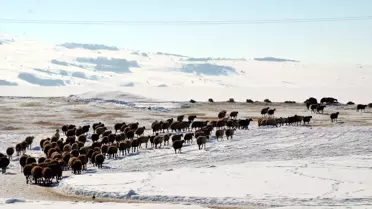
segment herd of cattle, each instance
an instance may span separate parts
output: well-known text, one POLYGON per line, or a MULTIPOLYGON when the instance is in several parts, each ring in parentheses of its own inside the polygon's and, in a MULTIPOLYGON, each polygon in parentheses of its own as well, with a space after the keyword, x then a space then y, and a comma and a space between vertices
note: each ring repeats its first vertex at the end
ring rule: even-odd
MULTIPOLYGON (((210 121, 196 120, 197 115, 189 115, 186 120, 184 115, 180 115, 175 118, 154 121, 151 125, 151 130, 146 131, 145 126, 140 126, 138 122, 134 123, 116 123, 111 131, 104 123, 99 122, 92 125, 78 126, 70 124, 64 125, 51 136, 41 140, 39 144, 44 156, 37 157, 26 154, 27 150, 32 148, 32 144, 34 140, 34 136, 28 136, 21 142, 16 144, 15 147, 9 147, 6 151, 6 155, 0 153, 0 166, 3 174, 9 165, 13 155, 19 156, 19 163, 21 167, 21 171, 26 178, 26 183, 32 181, 36 184, 51 184, 53 178, 58 182, 62 177, 62 172, 70 169, 73 174, 79 174, 87 169, 88 164, 101 169, 106 158, 116 158, 119 154, 124 156, 133 153, 138 152, 139 148, 148 148, 150 142, 151 148, 157 149, 163 146, 169 146, 171 140, 175 154, 180 153, 184 144, 193 144, 194 138, 200 151, 204 147, 213 134, 217 140, 232 139, 237 129, 244 129, 248 130, 253 118, 238 119, 238 111, 233 111, 228 114, 226 110, 218 112, 216 120, 210 121)), ((267 107, 261 110, 262 117, 258 120, 258 126, 272 126, 276 127, 286 125, 299 125, 309 123, 313 116, 301 116, 297 115, 286 117, 275 118, 274 116, 276 109, 271 109, 267 107)), ((311 98, 305 102, 307 108, 313 112, 322 113, 326 105, 317 103, 311 98)), ((331 122, 337 120, 339 112, 330 114, 331 122)), ((357 110, 363 110, 367 107, 358 105, 357 110)))

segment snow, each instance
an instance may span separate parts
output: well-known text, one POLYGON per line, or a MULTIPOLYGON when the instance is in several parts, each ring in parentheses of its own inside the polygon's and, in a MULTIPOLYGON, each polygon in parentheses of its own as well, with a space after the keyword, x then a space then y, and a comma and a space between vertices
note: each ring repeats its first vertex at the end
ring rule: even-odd
POLYGON ((53 207, 55 209, 62 209, 66 208, 75 209, 87 208, 94 209, 120 209, 124 208, 129 209, 177 209, 181 208, 188 209, 201 209, 205 207, 191 205, 169 204, 147 204, 141 203, 143 204, 125 203, 109 203, 87 202, 75 202, 59 201, 55 202, 47 201, 18 200, 8 199, 0 199, 0 207, 3 209, 10 209, 21 208, 36 209, 53 207))
POLYGON ((250 131, 238 131, 233 140, 217 142, 213 140, 208 143, 206 150, 198 150, 196 145, 187 146, 182 149, 182 154, 175 155, 173 149, 166 147, 156 150, 152 149, 141 149, 139 154, 107 160, 106 169, 92 172, 79 176, 73 176, 60 182, 59 189, 66 194, 76 195, 108 197, 112 198, 181 203, 194 203, 212 205, 249 205, 253 206, 262 205, 269 207, 273 206, 320 205, 335 205, 352 206, 356 204, 371 204, 372 184, 371 174, 372 170, 372 157, 369 153, 371 149, 369 145, 372 131, 370 127, 339 126, 330 128, 286 127, 275 129, 252 127, 250 131))
MULTIPOLYGON (((310 96, 318 98, 329 96, 336 97, 341 102, 370 103, 369 91, 372 87, 372 66, 348 65, 326 65, 297 62, 273 62, 238 59, 190 58, 164 53, 146 53, 134 50, 98 45, 84 45, 73 43, 55 46, 35 41, 0 35, 0 75, 0 97, 0 110, 0 151, 4 152, 7 147, 15 145, 29 135, 35 135, 34 147, 26 152, 36 157, 44 156, 39 147, 39 140, 49 136, 64 123, 85 124, 101 121, 111 128, 117 122, 138 122, 148 127, 151 122, 183 114, 198 114, 197 120, 209 120, 216 117, 216 113, 222 109, 239 111, 239 118, 256 118, 260 117, 259 110, 267 104, 223 103, 217 102, 213 104, 200 102, 212 98, 216 101, 225 101, 232 97, 237 101, 269 99, 280 102, 287 100, 302 102, 310 96), (191 98, 199 102, 194 104, 188 103, 191 98)), ((357 113, 354 106, 327 106, 324 114, 312 114, 313 120, 310 125, 296 127, 258 128, 256 122, 252 122, 249 130, 237 130, 233 140, 216 141, 214 137, 208 142, 205 149, 199 150, 195 143, 183 146, 181 154, 175 154, 171 146, 163 146, 159 149, 143 148, 137 153, 106 160, 102 170, 88 165, 88 171, 76 176, 64 171, 65 177, 58 186, 50 190, 32 185, 26 185, 18 163, 19 157, 14 155, 5 175, 0 176, 0 199, 0 207, 5 209, 25 206, 32 209, 49 206, 79 208, 83 207, 116 208, 203 208, 193 204, 213 206, 232 206, 258 208, 369 208, 372 204, 372 146, 372 120, 369 109, 366 113, 357 113), (118 203, 52 202, 48 200, 67 200, 66 195, 93 196, 121 201, 137 201, 142 203, 118 203), (329 113, 340 111, 340 123, 330 124, 329 113), (144 205, 143 201, 153 203, 144 205), (63 196, 54 196, 54 192, 63 196)), ((292 115, 311 115, 302 104, 284 104, 274 103, 269 106, 277 109, 276 117, 286 117, 292 115)))
POLYGON ((186 101, 193 99, 200 101, 205 101, 211 97, 216 101, 225 101, 232 96, 238 101, 244 101, 248 98, 261 101, 267 98, 276 101, 294 100, 300 102, 311 96, 319 97, 332 96, 345 103, 351 100, 358 103, 370 103, 370 98, 365 96, 372 87, 370 80, 372 79, 372 66, 350 65, 327 65, 311 63, 257 61, 253 59, 200 59, 200 61, 189 61, 179 56, 162 53, 146 53, 148 56, 138 56, 141 52, 129 49, 120 49, 99 45, 81 45, 74 43, 74 47, 55 46, 36 41, 13 37, 11 42, 1 45, 0 64, 1 81, 0 96, 68 96, 72 94, 79 94, 91 91, 120 91, 140 95, 144 97, 169 101, 186 101), (159 86, 163 88, 153 88, 159 86))

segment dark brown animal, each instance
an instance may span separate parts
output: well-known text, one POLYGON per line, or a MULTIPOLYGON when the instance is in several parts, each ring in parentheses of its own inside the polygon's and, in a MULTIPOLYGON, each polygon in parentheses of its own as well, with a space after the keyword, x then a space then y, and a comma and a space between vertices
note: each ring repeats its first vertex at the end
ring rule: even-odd
POLYGON ((177 140, 173 142, 172 147, 174 148, 175 152, 176 155, 177 153, 177 151, 178 149, 180 154, 181 152, 181 150, 185 141, 183 140, 177 140))
POLYGON ((357 106, 357 112, 359 112, 359 109, 362 113, 364 111, 365 113, 365 108, 366 110, 367 105, 359 104, 357 106))
POLYGON ((336 113, 332 113, 330 116, 331 122, 334 123, 332 122, 337 122, 338 116, 339 116, 339 112, 334 112, 336 113))
POLYGON ((230 137, 232 140, 233 138, 233 136, 236 129, 227 129, 225 132, 225 134, 228 141, 230 137))

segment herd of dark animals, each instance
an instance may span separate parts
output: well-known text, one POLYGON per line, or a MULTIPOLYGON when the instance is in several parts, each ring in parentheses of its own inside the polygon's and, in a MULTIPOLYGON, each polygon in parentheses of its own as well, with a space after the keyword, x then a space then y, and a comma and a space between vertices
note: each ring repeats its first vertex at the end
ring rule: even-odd
MULTIPOLYGON (((37 184, 51 185, 54 178, 57 183, 62 179, 62 172, 70 169, 73 174, 79 174, 87 169, 88 163, 101 169, 106 158, 116 158, 119 154, 126 155, 137 152, 144 144, 147 149, 149 141, 152 148, 158 149, 162 146, 169 146, 169 141, 172 140, 172 146, 176 154, 180 153, 184 144, 192 144, 195 138, 199 149, 203 149, 210 138, 213 130, 215 129, 215 136, 217 141, 222 140, 225 136, 227 140, 232 139, 234 134, 237 129, 247 129, 253 120, 251 118, 237 119, 239 111, 232 111, 228 115, 226 109, 218 113, 216 121, 198 121, 196 115, 189 115, 186 121, 184 115, 177 116, 175 120, 171 118, 165 120, 155 121, 151 124, 152 135, 145 135, 145 126, 141 127, 138 122, 134 123, 115 123, 113 131, 109 130, 102 122, 92 124, 93 132, 90 136, 92 142, 90 146, 86 145, 91 126, 87 125, 80 127, 71 124, 62 126, 61 130, 66 139, 63 139, 59 129, 50 137, 40 140, 40 148, 46 156, 37 158, 26 154, 26 150, 31 148, 34 140, 34 136, 28 136, 21 142, 12 147, 7 148, 6 155, 0 153, 0 167, 4 174, 15 152, 19 158, 19 162, 21 166, 21 171, 26 178, 26 183, 33 182, 37 184), (183 135, 181 131, 186 132, 183 135)), ((284 118, 274 118, 276 109, 271 109, 268 107, 261 109, 262 118, 258 119, 258 126, 269 126, 298 125, 309 123, 313 116, 302 116, 296 115, 284 118)), ((308 110, 315 113, 322 113, 327 104, 337 103, 337 100, 333 98, 324 98, 318 103, 316 99, 311 97, 304 102, 308 110)), ((330 113, 330 118, 332 123, 336 121, 340 112, 330 113)), ((358 104, 356 107, 357 111, 364 111, 368 105, 358 104)))

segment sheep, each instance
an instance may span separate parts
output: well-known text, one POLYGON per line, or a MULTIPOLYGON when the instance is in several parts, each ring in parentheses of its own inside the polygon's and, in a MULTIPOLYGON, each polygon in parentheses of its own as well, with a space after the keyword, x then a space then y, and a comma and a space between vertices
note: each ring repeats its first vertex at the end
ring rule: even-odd
POLYGON ((226 110, 223 110, 218 113, 218 118, 221 119, 225 117, 227 113, 226 110))
POLYGON ((73 143, 71 146, 71 150, 79 150, 79 146, 78 143, 73 143))
POLYGON ((208 121, 193 121, 191 125, 191 129, 196 129, 201 128, 207 125, 208 121))
POLYGON ((16 155, 19 156, 22 150, 22 148, 20 147, 22 147, 21 143, 17 143, 19 144, 16 144, 15 148, 16 152, 16 155))
POLYGON ((92 142, 95 142, 99 140, 99 135, 97 134, 92 134, 91 137, 92 142))
POLYGON ((173 121, 173 119, 170 123, 170 121, 162 122, 161 125, 161 129, 163 132, 164 134, 165 130, 168 132, 169 132, 169 128, 171 124, 173 121))
POLYGON ((340 112, 334 112, 336 113, 332 113, 330 116, 330 117, 332 124, 335 120, 337 122, 338 117, 339 113, 340 112))
POLYGON ((109 144, 109 138, 106 136, 102 138, 101 143, 102 144, 109 144))
POLYGON ((139 123, 137 122, 135 123, 131 123, 127 125, 130 127, 130 129, 135 130, 139 127, 139 123))
POLYGON ((25 165, 35 163, 37 163, 36 159, 34 157, 28 156, 25 162, 25 165))
POLYGON ((254 120, 251 118, 247 119, 242 119, 238 120, 238 127, 241 129, 247 129, 248 131, 250 123, 250 122, 254 120))
POLYGON ((0 167, 2 170, 3 175, 6 171, 6 169, 10 163, 10 160, 5 156, 1 157, 0 158, 0 167))
POLYGON ((102 154, 98 154, 95 156, 95 160, 97 167, 102 169, 103 167, 103 165, 105 158, 102 154))
POLYGON ((238 125, 238 120, 234 119, 231 120, 230 118, 228 121, 227 119, 226 126, 230 128, 234 127, 238 127, 239 123, 238 125))
POLYGON ((317 107, 321 104, 311 104, 310 106, 311 112, 314 112, 314 114, 317 109, 317 107))
POLYGON ((331 104, 338 103, 338 100, 332 97, 325 97, 321 99, 320 103, 322 104, 326 103, 327 104, 331 104))
POLYGON ((238 111, 232 111, 230 114, 230 118, 236 118, 238 115, 238 111))
POLYGON ((112 135, 112 131, 110 130, 105 130, 103 134, 102 133, 102 137, 108 137, 111 133, 112 135))
POLYGON ((84 133, 84 129, 83 131, 82 127, 79 127, 79 128, 75 130, 75 135, 78 136, 85 134, 84 133))
POLYGON ((312 97, 311 97, 304 102, 305 103, 308 110, 310 109, 308 108, 312 105, 314 105, 318 104, 318 102, 316 98, 312 97))
POLYGON ((111 145, 108 149, 107 153, 110 159, 111 158, 115 158, 117 157, 118 147, 113 145, 111 145))
POLYGON ((64 143, 72 145, 74 142, 75 144, 76 138, 75 136, 70 136, 66 138, 66 142, 64 143))
POLYGON ((261 110, 261 115, 264 116, 265 116, 270 108, 268 107, 264 108, 261 110))
MULTIPOLYGON (((54 152, 51 156, 51 159, 55 161, 61 160, 62 159, 62 155, 58 152, 54 152)), ((77 149, 76 151, 78 152, 77 149)))
POLYGON ((113 144, 116 140, 116 134, 110 134, 109 136, 108 134, 108 139, 109 143, 113 144))
POLYGON ((131 147, 132 145, 132 151, 133 153, 137 151, 138 153, 138 147, 139 147, 141 142, 137 139, 133 140, 132 139, 131 147))
POLYGON ((101 151, 104 156, 108 153, 109 147, 108 145, 103 145, 102 144, 101 151))
POLYGON ((161 147, 161 146, 164 140, 164 136, 156 136, 154 139, 155 149, 157 149, 158 144, 160 149, 161 147))
POLYGON ((235 128, 233 129, 227 129, 225 132, 227 140, 230 138, 233 139, 233 136, 236 129, 235 128))
MULTIPOLYGON (((156 121, 152 123, 151 127, 153 131, 153 134, 160 131, 162 129, 162 125, 163 123, 161 120, 160 122, 156 121)), ((165 128, 168 129, 168 128, 169 127, 165 128)))
POLYGON ((75 149, 70 152, 70 153, 72 157, 78 157, 80 153, 79 152, 77 149, 75 149))
POLYGON ((191 123, 198 117, 195 115, 189 115, 188 117, 188 121, 191 123))
POLYGON ((92 125, 94 132, 97 128, 101 127, 104 127, 105 125, 103 123, 99 122, 97 123, 93 123, 93 125, 92 125))
POLYGON ((173 135, 172 138, 172 142, 179 140, 181 140, 183 136, 183 134, 176 134, 178 135, 173 135))
POLYGON ((180 125, 180 128, 185 131, 189 130, 190 128, 190 122, 188 121, 182 121, 180 125))
POLYGON ((361 113, 363 110, 365 113, 365 110, 367 106, 368 105, 358 104, 357 107, 357 111, 358 113, 360 109, 361 113))
POLYGON ((216 127, 220 129, 221 128, 225 127, 227 123, 227 120, 223 119, 217 121, 216 127))
POLYGON ((215 134, 216 136, 217 141, 221 138, 223 141, 223 137, 225 133, 225 129, 220 129, 222 130, 216 130, 215 134))
POLYGON ((81 174, 82 169, 83 165, 81 161, 82 160, 76 159, 72 162, 71 169, 72 167, 73 174, 81 174))
POLYGON ((45 162, 46 160, 46 158, 45 157, 41 157, 37 159, 37 164, 40 164, 45 162))
POLYGON ((101 153, 96 151, 94 152, 93 152, 90 158, 90 160, 94 167, 96 165, 95 158, 98 154, 102 154, 101 153))
POLYGON ((78 158, 81 162, 82 164, 82 170, 87 170, 86 166, 88 162, 88 160, 87 156, 83 154, 84 155, 79 155, 78 158))
POLYGON ((43 181, 44 185, 47 184, 51 184, 52 182, 53 173, 51 169, 48 167, 44 167, 42 170, 42 176, 44 179, 43 181))
POLYGON ((41 167, 37 165, 33 167, 31 171, 31 174, 35 183, 35 184, 39 184, 40 182, 41 177, 42 179, 42 167, 41 167))
POLYGON ((126 145, 124 141, 120 141, 122 142, 119 142, 118 146, 119 152, 120 153, 123 155, 125 154, 126 149, 126 145))
POLYGON ((122 125, 123 126, 127 124, 124 122, 122 123, 117 123, 114 125, 115 133, 117 133, 117 131, 121 129, 122 125))
POLYGON ((182 127, 182 123, 178 121, 174 122, 173 122, 170 127, 172 131, 181 131, 182 127))
POLYGON ((185 133, 184 138, 185 142, 190 143, 192 143, 192 138, 193 140, 194 133, 185 133))
POLYGON ((10 161, 12 159, 12 155, 13 155, 15 151, 13 147, 9 147, 6 149, 6 153, 10 161))
POLYGON ((26 161, 28 157, 29 157, 31 156, 25 154, 21 156, 19 160, 21 167, 21 173, 23 169, 26 164, 26 161))
POLYGON ((90 125, 84 125, 82 128, 82 129, 85 135, 86 134, 88 133, 90 129, 90 125))
POLYGON ((107 127, 99 127, 95 130, 96 134, 101 135, 107 130, 107 127))
POLYGON ((70 144, 67 144, 63 146, 63 151, 66 152, 71 152, 72 148, 70 144))
POLYGON ((23 169, 23 173, 26 178, 26 183, 27 185, 30 180, 30 176, 32 175, 32 171, 33 167, 37 164, 28 164, 30 165, 25 165, 23 169))
POLYGON ((61 129, 64 133, 67 137, 68 126, 69 125, 63 125, 61 129))
POLYGON ((126 135, 128 139, 133 139, 135 135, 135 132, 131 130, 130 130, 126 132, 126 135))
POLYGON ((185 141, 183 140, 177 140, 173 142, 172 147, 174 148, 175 152, 176 155, 177 153, 177 151, 178 149, 180 154, 181 152, 181 150, 185 141))
POLYGON ((303 119, 303 124, 308 123, 309 124, 312 117, 313 116, 304 116, 303 119))
POLYGON ((276 110, 277 109, 269 109, 267 112, 267 113, 269 116, 270 118, 270 116, 274 115, 274 114, 276 110))
POLYGON ((205 150, 206 146, 205 147, 207 140, 207 136, 200 136, 196 139, 199 150, 201 150, 203 147, 205 150))
POLYGON ((142 136, 137 139, 141 142, 140 143, 139 147, 141 148, 141 145, 144 143, 146 147, 147 148, 150 137, 149 135, 147 136, 142 136))
POLYGON ((67 137, 70 137, 75 136, 76 129, 69 129, 66 134, 67 137))
POLYGON ((324 105, 318 105, 316 108, 317 113, 320 113, 320 111, 323 115, 324 109, 326 106, 324 105))
POLYGON ((261 118, 258 120, 258 124, 259 128, 261 126, 274 126, 278 127, 277 124, 277 123, 276 119, 272 118, 261 118))
POLYGON ((184 115, 179 115, 178 117, 177 115, 177 120, 178 122, 182 122, 184 119, 184 115))
POLYGON ((144 135, 143 134, 145 130, 145 126, 141 127, 140 127, 136 129, 135 134, 138 136, 144 135))
POLYGON ((79 142, 83 142, 81 143, 85 144, 87 139, 86 135, 81 135, 79 136, 77 141, 79 142))

